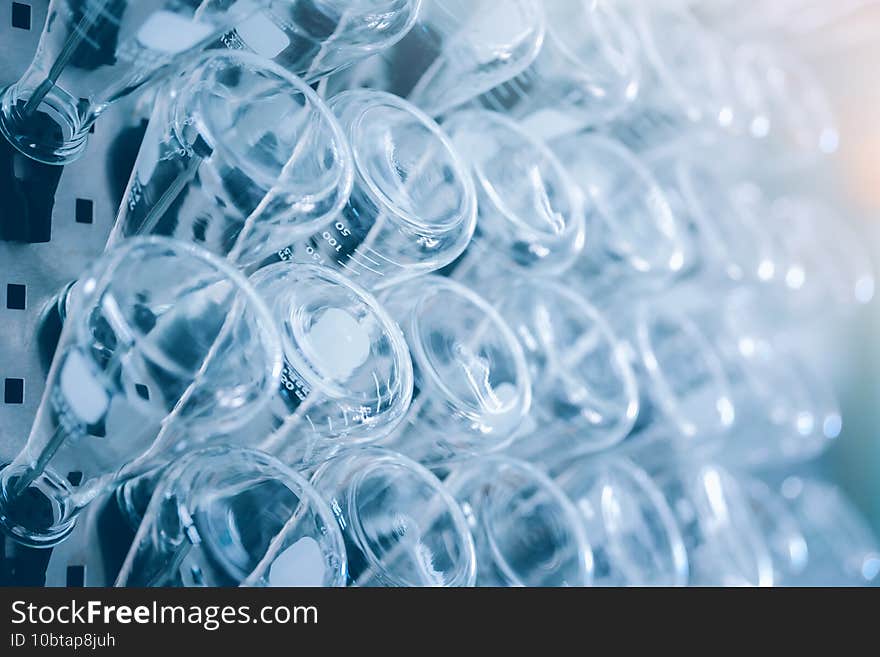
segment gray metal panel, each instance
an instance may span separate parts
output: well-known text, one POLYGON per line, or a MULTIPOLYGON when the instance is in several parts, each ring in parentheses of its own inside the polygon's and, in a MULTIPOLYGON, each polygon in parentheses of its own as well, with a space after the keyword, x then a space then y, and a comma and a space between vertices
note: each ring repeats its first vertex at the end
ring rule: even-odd
MULTIPOLYGON (((83 269, 101 253, 116 215, 117 208, 112 200, 111 169, 108 154, 111 144, 122 128, 134 120, 132 102, 123 102, 113 108, 99 120, 84 158, 64 169, 55 198, 51 241, 43 244, 23 244, 0 241, 0 462, 13 458, 25 443, 43 390, 45 377, 36 342, 37 329, 42 311, 64 285, 79 276, 83 269), (7 404, 3 401, 6 378, 24 379, 25 385, 24 404, 7 404), (7 309, 7 284, 26 285, 27 305, 25 310, 7 309), (93 224, 76 223, 75 212, 77 198, 91 200, 94 205, 93 224)), ((32 7, 31 30, 12 28, 12 0, 0 0, 0 88, 14 81, 26 68, 33 56, 46 15, 49 0, 17 0, 32 7)), ((82 518, 70 539, 54 550, 47 577, 47 585, 65 585, 67 565, 85 565, 87 558, 95 559, 95 548, 87 549, 87 528, 92 519, 82 518)), ((86 569, 86 583, 101 584, 97 565, 90 564, 86 569)), ((9 211, 7 207, 0 198, 0 212, 9 211)), ((118 172, 116 176, 127 177, 127 172, 118 172)))

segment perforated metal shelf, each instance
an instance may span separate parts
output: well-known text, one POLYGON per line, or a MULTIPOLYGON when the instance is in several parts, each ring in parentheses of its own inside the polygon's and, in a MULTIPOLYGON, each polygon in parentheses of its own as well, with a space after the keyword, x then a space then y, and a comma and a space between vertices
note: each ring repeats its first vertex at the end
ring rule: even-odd
MULTIPOLYGON (((30 232, 29 239, 47 240, 36 243, 0 239, 0 463, 10 460, 25 443, 43 391, 46 370, 38 340, 42 313, 57 293, 101 253, 113 223, 122 193, 130 172, 131 155, 136 151, 141 117, 135 117, 132 102, 122 102, 99 120, 83 159, 61 169, 50 220, 36 229, 24 232, 8 198, 0 198, 0 236, 8 237, 30 232)), ((0 536, 0 583, 41 584, 44 571, 47 585, 102 584, 101 569, 88 527, 96 522, 92 516, 82 519, 71 538, 55 550, 22 550, 0 536)), ((0 89, 17 79, 32 60, 46 16, 49 0, 0 0, 0 89)), ((34 190, 32 202, 39 204, 49 200, 49 188, 34 190)), ((1 164, 0 176, 12 173, 1 164)))

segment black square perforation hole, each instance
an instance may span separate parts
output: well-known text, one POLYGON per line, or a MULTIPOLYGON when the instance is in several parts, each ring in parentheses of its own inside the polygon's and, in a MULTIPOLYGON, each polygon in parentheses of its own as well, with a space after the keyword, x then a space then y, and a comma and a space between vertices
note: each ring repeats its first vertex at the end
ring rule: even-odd
POLYGON ((15 310, 26 310, 26 286, 21 284, 7 284, 7 298, 6 305, 8 309, 15 310))
POLYGON ((75 486, 79 486, 81 484, 83 477, 83 473, 80 471, 73 471, 68 473, 67 478, 71 485, 75 486))
POLYGON ((146 385, 140 384, 135 384, 135 390, 139 397, 140 397, 144 400, 149 401, 150 399, 150 393, 149 389, 146 385))
POLYGON ((88 199, 84 199, 76 198, 76 208, 75 212, 76 222, 82 224, 93 224, 94 205, 93 201, 88 199))
POLYGON ((7 404, 23 404, 24 400, 24 380, 17 378, 6 378, 4 384, 4 402, 7 404))
POLYGON ((84 587, 85 583, 85 566, 81 565, 72 565, 67 567, 66 574, 66 585, 69 587, 84 587))
POLYGON ((18 2, 12 2, 11 24, 13 28, 27 30, 31 30, 31 6, 27 4, 18 2))

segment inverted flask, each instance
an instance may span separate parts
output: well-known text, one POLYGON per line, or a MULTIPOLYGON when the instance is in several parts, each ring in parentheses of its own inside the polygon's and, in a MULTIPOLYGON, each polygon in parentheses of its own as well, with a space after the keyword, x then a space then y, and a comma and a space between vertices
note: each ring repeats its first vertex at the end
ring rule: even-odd
POLYGON ((418 18, 422 0, 276 0, 222 36, 217 46, 251 51, 276 63, 310 83, 318 81, 394 45, 404 37, 418 18))
POLYGON ((343 586, 346 577, 347 563, 344 543, 332 511, 306 478, 262 452, 221 446, 189 453, 164 472, 115 582, 116 586, 141 587, 192 587, 245 586, 290 587, 343 586))
POLYGON ((210 0, 203 2, 188 0, 52 0, 36 54, 28 69, 18 81, 4 90, 0 104, 0 132, 21 152, 38 161, 50 164, 64 164, 77 160, 85 149, 90 129, 101 114, 114 103, 170 71, 170 66, 267 4, 269 0, 210 0))
POLYGON ((81 509, 110 487, 165 463, 181 451, 216 433, 232 430, 249 421, 276 391, 281 371, 281 345, 269 312, 250 284, 228 265, 199 248, 164 238, 137 238, 106 254, 83 276, 71 297, 71 307, 26 446, 0 473, 0 522, 7 533, 22 543, 40 547, 55 545, 71 531, 81 509), (67 474, 78 472, 79 485, 72 484, 67 474))
POLYGON ((351 157, 345 136, 331 112, 305 82, 273 63, 251 53, 232 50, 215 50, 201 54, 175 77, 157 102, 110 239, 110 246, 132 235, 159 234, 194 242, 244 268, 251 267, 296 238, 306 236, 330 222, 347 201, 352 185, 351 157))

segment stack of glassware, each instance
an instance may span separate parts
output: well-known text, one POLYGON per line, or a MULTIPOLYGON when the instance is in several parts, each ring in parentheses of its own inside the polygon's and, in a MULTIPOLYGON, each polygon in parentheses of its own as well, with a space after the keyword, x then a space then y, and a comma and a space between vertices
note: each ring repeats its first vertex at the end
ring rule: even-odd
POLYGON ((52 548, 70 536, 85 513, 114 517, 114 547, 93 543, 110 564, 108 582, 123 586, 495 586, 864 584, 880 574, 880 550, 866 523, 837 487, 802 473, 842 430, 841 415, 812 340, 816 322, 849 315, 874 296, 871 262, 830 206, 798 182, 838 146, 829 104, 807 68, 775 44, 714 31, 698 5, 594 0, 249 0, 242 2, 53 0, 37 54, 23 78, 3 91, 0 131, 22 156, 60 167, 82 156, 91 126, 112 103, 137 92, 150 119, 105 254, 55 299, 63 325, 38 415, 19 455, 0 472, 0 526, 24 547, 52 548), (75 486, 61 473, 83 472, 75 486))

